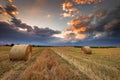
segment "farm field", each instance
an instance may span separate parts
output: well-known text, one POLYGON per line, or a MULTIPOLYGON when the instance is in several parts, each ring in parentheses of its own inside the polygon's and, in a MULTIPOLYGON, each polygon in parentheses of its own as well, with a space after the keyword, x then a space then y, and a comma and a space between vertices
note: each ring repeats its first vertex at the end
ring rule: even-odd
POLYGON ((33 47, 32 50, 32 56, 30 60, 25 62, 26 61, 10 61, 9 58, 9 52, 11 48, 12 47, 1 46, 0 49, 0 80, 120 80, 120 48, 92 48, 92 54, 90 55, 84 54, 81 50, 80 48, 76 47, 33 47))

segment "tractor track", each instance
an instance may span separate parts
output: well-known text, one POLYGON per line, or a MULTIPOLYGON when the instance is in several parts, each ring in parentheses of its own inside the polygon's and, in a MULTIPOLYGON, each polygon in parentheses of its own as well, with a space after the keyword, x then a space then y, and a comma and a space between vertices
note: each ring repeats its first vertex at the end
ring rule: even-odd
POLYGON ((47 47, 48 48, 43 48, 41 51, 41 49, 37 51, 34 52, 38 54, 34 54, 30 60, 26 62, 24 61, 10 61, 8 60, 10 64, 14 65, 13 66, 13 68, 7 72, 5 72, 2 76, 0 80, 84 80, 82 79, 86 80, 90 80, 90 79, 76 68, 75 69, 74 65, 69 64, 68 61, 65 60, 57 54, 52 49, 47 47))

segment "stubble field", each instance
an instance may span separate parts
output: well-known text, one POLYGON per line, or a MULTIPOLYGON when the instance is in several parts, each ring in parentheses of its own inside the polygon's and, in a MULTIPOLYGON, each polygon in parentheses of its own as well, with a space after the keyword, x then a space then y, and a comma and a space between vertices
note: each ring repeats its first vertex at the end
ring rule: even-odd
POLYGON ((1 46, 0 49, 0 80, 120 80, 120 48, 92 48, 92 50, 93 54, 89 55, 83 53, 80 48, 76 47, 33 47, 32 56, 30 60, 25 62, 26 61, 10 61, 9 58, 9 52, 11 48, 12 47, 1 46))

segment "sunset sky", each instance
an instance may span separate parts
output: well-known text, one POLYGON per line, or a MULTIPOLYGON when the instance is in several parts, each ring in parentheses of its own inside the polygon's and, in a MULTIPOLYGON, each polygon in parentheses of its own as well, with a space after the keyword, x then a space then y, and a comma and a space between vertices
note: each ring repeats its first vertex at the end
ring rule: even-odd
POLYGON ((27 44, 44 45, 61 46, 67 45, 80 46, 84 45, 101 46, 119 46, 120 44, 120 0, 0 0, 0 44, 9 44, 14 43, 27 44))

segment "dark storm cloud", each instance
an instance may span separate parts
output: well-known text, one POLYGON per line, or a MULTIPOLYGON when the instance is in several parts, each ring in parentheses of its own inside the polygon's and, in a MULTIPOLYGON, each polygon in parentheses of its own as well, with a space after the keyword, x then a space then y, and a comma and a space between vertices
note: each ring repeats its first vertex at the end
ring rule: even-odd
POLYGON ((39 28, 36 26, 35 26, 33 31, 34 31, 36 35, 38 35, 42 37, 51 37, 51 35, 58 34, 61 32, 59 31, 55 31, 49 28, 39 28))
MULTIPOLYGON (((85 18, 78 18, 76 22, 75 20, 77 19, 72 20, 72 27, 73 26, 77 28, 75 29, 80 29, 77 27, 81 27, 81 25, 82 23, 82 26, 87 27, 87 28, 84 33, 85 34, 89 35, 84 39, 91 39, 100 38, 98 39, 102 38, 109 37, 117 39, 116 37, 120 36, 119 31, 120 33, 120 6, 119 6, 110 11, 98 9, 96 10, 92 13, 90 15, 92 15, 92 17, 88 18, 90 17, 86 17, 90 14, 86 15, 85 14, 85 18), (73 25, 74 22, 75 25, 73 25)), ((78 33, 81 34, 81 33, 82 32, 78 33)), ((72 29, 74 29, 73 27, 72 29)))
POLYGON ((26 24, 27 23, 22 23, 22 21, 20 19, 12 18, 12 21, 10 22, 14 23, 12 24, 16 26, 15 27, 26 29, 27 29, 27 33, 28 32, 34 33, 33 34, 38 36, 41 37, 50 37, 55 34, 59 34, 60 32, 61 31, 56 31, 49 28, 39 28, 38 26, 34 26, 34 28, 31 28, 33 27, 26 24))
POLYGON ((36 26, 34 27, 31 26, 26 24, 27 23, 23 23, 20 19, 18 19, 14 16, 18 14, 18 12, 17 8, 14 4, 12 0, 7 0, 7 2, 8 2, 6 6, 4 8, 1 4, 0 7, 0 14, 4 14, 6 16, 11 16, 11 20, 10 24, 9 24, 5 22, 0 22, 0 33, 1 31, 0 38, 0 42, 4 42, 4 41, 16 43, 16 42, 20 43, 18 42, 22 43, 21 42, 25 43, 29 42, 27 43, 42 44, 47 44, 49 41, 49 44, 58 38, 53 37, 54 34, 58 34, 61 32, 59 31, 53 30, 49 28, 40 28, 36 26))
POLYGON ((1 32, 0 36, 0 40, 3 41, 5 40, 10 41, 14 43, 15 42, 26 42, 24 43, 28 42, 31 43, 29 42, 34 43, 45 44, 49 42, 50 43, 52 43, 52 41, 55 41, 53 40, 58 38, 52 37, 54 34, 59 34, 60 32, 61 31, 57 31, 47 28, 41 28, 35 27, 33 30, 32 27, 24 23, 24 24, 20 21, 22 20, 14 19, 12 20, 13 24, 9 24, 5 22, 0 22, 0 32, 1 32), (27 30, 28 30, 30 31, 26 31, 24 32, 19 30, 18 28, 27 28, 27 30))
POLYGON ((120 31, 120 26, 119 28, 120 24, 120 6, 117 7, 113 10, 109 12, 108 11, 108 15, 107 13, 103 19, 102 19, 97 23, 95 28, 91 28, 92 30, 92 32, 106 32, 108 36, 109 35, 118 35, 118 34, 120 31))
POLYGON ((9 16, 14 17, 18 14, 18 10, 16 6, 13 2, 12 0, 7 0, 7 3, 5 7, 4 8, 1 4, 0 7, 0 14, 3 14, 9 16))
MULTIPOLYGON (((7 40, 12 40, 10 39, 16 40, 22 38, 23 40, 27 38, 28 38, 27 35, 19 32, 15 29, 14 28, 13 26, 5 22, 0 22, 0 30, 1 34, 0 35, 0 39, 7 40)), ((29 36, 30 35, 28 35, 28 36, 29 36)))
POLYGON ((27 25, 26 23, 22 23, 22 21, 20 19, 12 18, 12 21, 11 22, 16 26, 14 27, 19 27, 25 29, 27 29, 28 33, 29 32, 33 30, 31 26, 27 25))
MULTIPOLYGON (((70 17, 72 16, 71 25, 74 26, 67 30, 68 33, 70 29, 72 31, 69 34, 74 41, 75 39, 73 38, 77 38, 77 40, 76 42, 68 40, 69 41, 65 41, 65 39, 60 37, 59 39, 55 37, 52 36, 55 34, 59 34, 60 32, 61 31, 56 31, 49 28, 40 28, 37 26, 31 27, 33 26, 28 25, 20 20, 15 18, 15 15, 17 15, 17 9, 14 4, 14 6, 13 6, 10 4, 4 7, 5 10, 3 10, 3 7, 0 7, 0 15, 3 11, 8 13, 8 15, 12 17, 12 20, 10 24, 9 24, 5 22, 0 22, 0 42, 8 41, 15 42, 24 42, 29 44, 32 43, 39 45, 40 44, 49 44, 54 45, 50 42, 57 42, 54 44, 59 45, 103 45, 115 44, 120 45, 120 33, 119 35, 120 29, 120 6, 113 10, 110 9, 113 9, 120 1, 120 0, 109 0, 105 0, 105 4, 104 2, 97 5, 95 5, 99 7, 97 8, 104 8, 108 10, 104 10, 98 9, 96 11, 91 13, 92 16, 89 19, 89 12, 91 12, 93 10, 91 6, 89 5, 77 6, 75 8, 75 5, 71 6, 71 4, 66 3, 68 4, 61 5, 64 11, 62 12, 64 12, 63 16, 70 17), (81 16, 81 14, 82 13, 85 15, 81 16), (27 31, 22 31, 23 28, 23 30, 25 29, 27 31), (66 10, 66 6, 67 8, 69 10, 66 10), (74 24, 72 23, 75 22, 74 24)), ((14 2, 17 3, 18 8, 20 8, 20 14, 18 17, 22 16, 24 18, 22 19, 27 19, 28 17, 32 19, 36 19, 36 22, 34 22, 35 20, 30 20, 26 22, 30 22, 31 21, 31 24, 37 24, 35 23, 41 19, 42 20, 44 25, 44 21, 48 21, 47 20, 42 18, 42 16, 45 16, 46 12, 48 15, 48 13, 53 15, 55 16, 60 14, 61 12, 59 8, 61 3, 65 1, 64 0, 60 0, 56 1, 52 0, 36 0, 35 5, 34 2, 33 4, 34 0, 29 0, 21 1, 23 0, 19 0, 14 2), (31 8, 33 8, 33 11, 31 11, 31 8), (22 5, 25 4, 25 6, 22 5)), ((67 20, 60 20, 63 21, 58 23, 57 19, 54 19, 53 22, 47 22, 50 24, 59 24, 61 25, 58 25, 63 27, 62 23, 63 24, 67 22, 67 20)), ((67 2, 72 1, 78 1, 76 0, 67 0, 67 2)), ((81 5, 80 2, 73 2, 76 3, 79 5, 81 5)), ((13 0, 8 0, 11 1, 13 0)), ((42 26, 42 21, 41 24, 42 26)), ((83 0, 85 1, 87 0, 83 0)), ((39 26, 39 22, 38 23, 39 26)))
POLYGON ((70 41, 68 41, 69 45, 71 42, 71 44, 76 45, 82 43, 83 43, 84 46, 86 44, 93 45, 91 44, 96 45, 94 44, 98 45, 103 44, 101 45, 106 45, 114 43, 112 44, 116 45, 114 44, 118 45, 116 44, 120 45, 120 33, 119 35, 120 29, 120 6, 117 7, 110 11, 104 10, 97 10, 90 14, 91 15, 92 15, 89 19, 89 14, 84 16, 83 17, 83 18, 73 19, 70 23, 71 26, 72 24, 72 34, 73 32, 73 31, 78 32, 80 32, 77 34, 82 34, 83 32, 79 31, 81 30, 80 28, 84 26, 85 27, 87 27, 86 31, 85 29, 84 32, 84 34, 87 35, 84 39, 80 40, 82 39, 77 39, 75 42, 74 39, 75 37, 76 39, 75 35, 69 35, 73 37, 74 38, 70 41))
MULTIPOLYGON (((99 18, 98 21, 97 20, 95 24, 88 24, 91 25, 85 33, 90 35, 82 42, 84 46, 85 45, 88 45, 86 44, 93 45, 110 45, 108 44, 115 45, 120 45, 120 33, 119 35, 120 31, 120 6, 119 6, 114 9, 108 12, 104 12, 107 14, 104 14, 103 18, 99 18)), ((81 40, 76 42, 73 44, 81 43, 81 40)))
POLYGON ((119 34, 120 30, 120 26, 119 28, 120 24, 120 19, 115 19, 105 25, 104 28, 104 30, 110 34, 119 34))

